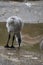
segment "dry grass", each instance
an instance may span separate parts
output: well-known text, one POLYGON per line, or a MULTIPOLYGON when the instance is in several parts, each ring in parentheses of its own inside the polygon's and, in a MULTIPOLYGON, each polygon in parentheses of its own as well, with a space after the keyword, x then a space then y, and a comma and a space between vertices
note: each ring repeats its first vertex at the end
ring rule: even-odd
POLYGON ((31 36, 43 35, 43 24, 42 23, 36 24, 30 24, 26 23, 28 24, 24 24, 24 27, 22 32, 25 34, 27 34, 31 36))
MULTIPOLYGON (((39 24, 28 24, 28 23, 27 24, 24 24, 23 30, 22 31, 23 34, 27 34, 31 36, 43 35, 43 24, 42 23, 39 23, 39 24)), ((0 45, 5 45, 7 40, 8 34, 6 29, 6 26, 5 23, 0 23, 0 45)), ((36 50, 39 49, 38 45, 36 45, 32 47, 27 47, 27 46, 21 48, 27 49, 27 50, 30 49, 30 50, 33 49, 33 50, 36 49, 36 50), (37 49, 36 48, 37 48, 37 49)))

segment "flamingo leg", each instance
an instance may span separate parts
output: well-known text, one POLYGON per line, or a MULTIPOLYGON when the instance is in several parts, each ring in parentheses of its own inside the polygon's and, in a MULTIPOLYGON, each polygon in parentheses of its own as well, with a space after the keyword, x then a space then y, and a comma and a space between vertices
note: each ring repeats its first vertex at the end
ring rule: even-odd
POLYGON ((7 43, 5 46, 5 48, 8 48, 10 46, 8 44, 11 36, 9 32, 7 43))
POLYGON ((21 40, 21 36, 20 31, 17 35, 19 47, 20 49, 21 40))
POLYGON ((13 35, 12 42, 11 48, 15 48, 13 45, 15 37, 15 35, 13 35))

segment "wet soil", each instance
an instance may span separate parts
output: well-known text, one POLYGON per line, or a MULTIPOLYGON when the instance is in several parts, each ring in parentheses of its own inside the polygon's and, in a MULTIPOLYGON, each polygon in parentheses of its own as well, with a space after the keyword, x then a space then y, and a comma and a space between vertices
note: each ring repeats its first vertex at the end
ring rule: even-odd
POLYGON ((20 48, 20 50, 17 46, 15 49, 8 48, 10 49, 6 48, 5 48, 1 46, 0 46, 0 65, 43 65, 43 53, 34 52, 23 50, 25 49, 20 48))
POLYGON ((27 50, 26 51, 25 47, 28 48, 30 46, 28 45, 36 44, 37 39, 39 43, 41 38, 40 37, 40 36, 35 37, 33 38, 26 35, 25 34, 22 38, 22 43, 20 48, 18 48, 18 44, 14 46, 16 47, 14 48, 4 48, 4 46, 0 46, 0 65, 43 65, 43 53, 41 51, 41 53, 37 51, 36 52, 27 50), (27 40, 28 42, 29 43, 26 42, 27 40), (33 42, 34 42, 34 43, 33 44, 33 42), (29 44, 30 43, 32 44, 29 44))

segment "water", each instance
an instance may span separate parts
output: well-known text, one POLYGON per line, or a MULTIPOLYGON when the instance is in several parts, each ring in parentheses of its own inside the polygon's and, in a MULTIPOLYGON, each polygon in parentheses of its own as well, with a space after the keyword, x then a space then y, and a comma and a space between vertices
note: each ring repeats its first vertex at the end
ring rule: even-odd
POLYGON ((24 22, 35 23, 39 23, 39 22, 43 23, 43 1, 42 1, 36 2, 38 1, 34 2, 22 3, 17 2, 19 3, 15 2, 10 2, 12 1, 6 2, 1 2, 0 0, 0 21, 6 22, 6 20, 8 17, 16 15, 22 18, 24 22))

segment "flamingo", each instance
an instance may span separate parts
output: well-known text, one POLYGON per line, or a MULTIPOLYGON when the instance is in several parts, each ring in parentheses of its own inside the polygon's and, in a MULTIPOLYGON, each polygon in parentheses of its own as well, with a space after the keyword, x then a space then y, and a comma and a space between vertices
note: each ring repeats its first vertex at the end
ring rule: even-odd
POLYGON ((23 22, 21 18, 17 16, 12 16, 10 17, 6 20, 6 26, 8 33, 8 38, 7 42, 5 46, 5 48, 8 48, 9 46, 9 41, 11 37, 11 34, 13 34, 12 39, 12 46, 11 44, 10 48, 15 48, 13 44, 14 42, 14 40, 17 36, 18 43, 20 48, 21 40, 21 33, 23 26, 23 22))

